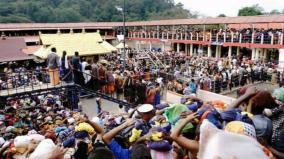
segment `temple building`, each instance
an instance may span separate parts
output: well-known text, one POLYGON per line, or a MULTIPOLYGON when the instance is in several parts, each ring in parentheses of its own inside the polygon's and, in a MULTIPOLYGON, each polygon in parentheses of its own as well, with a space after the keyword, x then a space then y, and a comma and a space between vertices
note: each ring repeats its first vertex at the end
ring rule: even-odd
MULTIPOLYGON (((221 57, 227 57, 231 58, 239 56, 249 57, 251 60, 264 61, 276 61, 279 65, 284 67, 284 39, 284 15, 266 15, 264 16, 228 17, 209 18, 197 19, 186 19, 164 20, 150 21, 126 22, 126 44, 131 48, 170 51, 182 52, 189 56, 198 55, 220 58, 221 57)), ((87 51, 80 51, 77 45, 81 44, 68 39, 71 43, 65 46, 59 43, 54 44, 50 43, 45 39, 64 37, 67 32, 69 37, 76 37, 81 36, 87 38, 85 44, 89 43, 88 37, 88 33, 95 33, 100 30, 102 44, 90 42, 98 47, 96 54, 104 54, 113 51, 114 48, 110 49, 110 45, 105 43, 106 41, 116 47, 119 43, 116 36, 123 33, 123 22, 92 22, 88 23, 44 23, 4 24, 0 24, 0 32, 4 35, 11 37, 23 37, 27 45, 27 53, 34 51, 36 55, 40 51, 48 49, 52 45, 58 47, 59 52, 68 48, 67 53, 72 55, 75 50, 85 55, 92 54, 91 48, 79 48, 87 51), (41 47, 35 47, 41 43, 45 49, 41 47)))

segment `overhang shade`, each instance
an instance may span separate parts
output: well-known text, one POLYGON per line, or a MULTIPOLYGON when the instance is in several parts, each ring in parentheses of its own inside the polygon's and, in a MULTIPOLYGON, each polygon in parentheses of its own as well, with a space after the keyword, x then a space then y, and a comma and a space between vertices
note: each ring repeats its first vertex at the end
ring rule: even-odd
POLYGON ((108 49, 110 48, 105 48, 103 44, 102 45, 103 41, 99 33, 70 33, 66 34, 59 33, 55 34, 40 34, 40 39, 42 43, 43 47, 33 54, 36 56, 45 59, 50 52, 51 48, 56 48, 57 52, 60 56, 62 56, 62 52, 65 51, 67 52, 67 56, 73 56, 76 51, 79 52, 80 57, 81 56, 90 56, 94 55, 107 54, 112 52, 108 49))
POLYGON ((118 51, 117 50, 117 48, 116 48, 106 41, 103 41, 101 44, 103 47, 112 52, 118 51))
MULTIPOLYGON (((118 49, 123 49, 124 47, 124 43, 123 42, 119 43, 116 47, 118 49)), ((129 45, 125 44, 125 48, 128 48, 128 46, 129 45)))
POLYGON ((49 48, 51 47, 45 47, 43 46, 40 48, 35 52, 32 54, 35 56, 42 59, 46 59, 48 55, 49 54, 51 49, 49 48))
POLYGON ((27 48, 25 43, 24 38, 8 38, 6 39, 0 39, 0 62, 7 62, 14 61, 29 60, 33 58, 29 56, 23 52, 23 49, 27 48))

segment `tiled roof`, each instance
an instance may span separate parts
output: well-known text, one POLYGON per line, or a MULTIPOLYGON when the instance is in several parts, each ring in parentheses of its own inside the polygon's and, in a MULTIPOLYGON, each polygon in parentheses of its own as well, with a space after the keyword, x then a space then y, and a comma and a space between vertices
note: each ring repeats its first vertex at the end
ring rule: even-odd
POLYGON ((31 57, 24 53, 24 52, 21 50, 26 48, 26 46, 25 42, 23 38, 8 38, 4 40, 2 39, 0 39, 0 62, 16 61, 25 60, 31 59, 31 57))
POLYGON ((28 46, 24 49, 22 49, 23 52, 29 55, 31 55, 35 52, 39 50, 42 46, 43 45, 35 45, 33 46, 28 46))
MULTIPOLYGON (((148 21, 126 22, 126 26, 141 26, 170 25, 184 25, 207 24, 235 24, 268 23, 284 23, 284 16, 283 14, 281 15, 270 15, 258 16, 224 17, 213 18, 191 19, 178 19, 164 20, 148 21)), ((84 28, 89 29, 87 28, 98 29, 111 29, 114 27, 123 26, 123 22, 90 22, 86 23, 31 23, 9 24, 0 24, 0 30, 37 30, 60 29, 68 29, 72 28, 74 29, 78 28, 79 29, 84 28)))

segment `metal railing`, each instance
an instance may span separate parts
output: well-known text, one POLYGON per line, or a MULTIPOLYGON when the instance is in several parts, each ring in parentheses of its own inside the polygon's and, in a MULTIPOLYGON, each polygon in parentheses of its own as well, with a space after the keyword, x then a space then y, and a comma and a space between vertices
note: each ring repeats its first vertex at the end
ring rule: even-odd
POLYGON ((190 32, 188 33, 174 33, 154 34, 156 35, 149 34, 149 36, 138 36, 138 34, 132 34, 131 38, 155 38, 169 40, 183 40, 204 41, 208 41, 222 43, 226 42, 235 43, 250 43, 261 44, 280 45, 284 45, 284 37, 283 33, 269 33, 271 34, 258 32, 254 33, 229 33, 231 32, 223 33, 210 33, 210 35, 207 34, 209 33, 198 32, 200 33, 194 33, 190 32))
MULTIPOLYGON (((51 93, 52 94, 57 94, 63 91, 71 91, 79 96, 82 92, 114 102, 118 104, 130 107, 134 107, 135 106, 129 103, 112 97, 106 94, 95 91, 83 84, 81 85, 75 82, 73 77, 72 77, 71 81, 65 82, 67 81, 62 81, 68 76, 73 76, 73 70, 71 70, 66 74, 60 78, 62 80, 58 83, 53 85, 50 80, 50 74, 59 74, 59 70, 54 71, 50 70, 43 69, 38 71, 31 70, 23 72, 15 73, 4 73, 0 74, 1 83, 0 92, 0 103, 3 103, 3 101, 7 101, 13 99, 19 99, 31 97, 37 95, 47 94, 51 93)), ((93 77, 92 75, 79 71, 79 72, 88 76, 93 77)), ((52 79, 55 80, 57 79, 52 79)))

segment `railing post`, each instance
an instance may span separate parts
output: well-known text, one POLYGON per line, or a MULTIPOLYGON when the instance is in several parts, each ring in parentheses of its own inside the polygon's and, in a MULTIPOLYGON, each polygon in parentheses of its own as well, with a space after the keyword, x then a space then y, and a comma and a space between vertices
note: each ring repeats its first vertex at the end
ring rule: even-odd
POLYGON ((264 42, 264 34, 262 32, 261 37, 261 44, 265 43, 264 42))
POLYGON ((242 43, 242 34, 240 33, 239 39, 239 43, 242 43))
POLYGON ((280 45, 283 45, 284 35, 282 32, 280 36, 281 37, 280 41, 280 45))
POLYGON ((217 33, 216 36, 216 42, 220 41, 218 40, 219 38, 219 33, 217 33))
POLYGON ((193 39, 192 32, 190 32, 190 39, 192 42, 193 39))
POLYGON ((254 43, 254 33, 253 31, 251 39, 251 43, 254 43))
POLYGON ((274 34, 272 34, 271 37, 271 45, 273 45, 274 38, 274 34))
POLYGON ((235 42, 234 41, 234 33, 232 31, 231 36, 231 43, 235 42))
POLYGON ((196 41, 199 41, 199 33, 197 33, 196 36, 196 41))
MULTIPOLYGON (((17 94, 17 81, 14 82, 16 82, 15 85, 15 90, 17 94)), ((18 74, 18 76, 19 76, 19 75, 18 74)), ((15 79, 16 81, 16 78, 15 79)))
POLYGON ((167 41, 169 38, 169 32, 167 32, 167 41))

